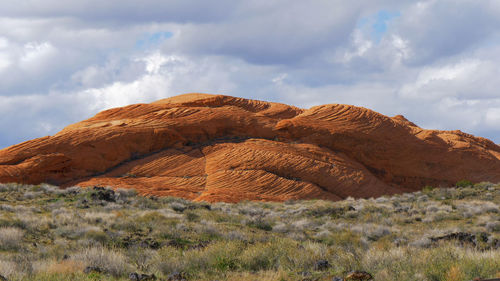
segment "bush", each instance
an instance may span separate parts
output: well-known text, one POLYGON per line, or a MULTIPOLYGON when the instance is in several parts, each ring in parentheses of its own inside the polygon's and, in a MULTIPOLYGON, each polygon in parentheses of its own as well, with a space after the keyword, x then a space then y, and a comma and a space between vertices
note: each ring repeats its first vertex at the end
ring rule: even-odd
POLYGON ((273 243, 264 243, 266 244, 258 243, 260 244, 251 245, 240 254, 239 261, 242 268, 247 270, 254 271, 266 270, 271 269, 276 266, 278 254, 275 247, 274 247, 273 243))
POLYGON ((200 220, 200 216, 194 212, 190 211, 185 213, 186 217, 186 219, 190 222, 196 222, 200 220))
POLYGON ((458 181, 455 185, 457 187, 468 187, 473 185, 473 183, 471 181, 467 180, 462 180, 458 181))
POLYGON ((17 249, 21 247, 21 244, 24 233, 23 231, 17 228, 13 227, 2 227, 4 228, 0 228, 0 249, 7 250, 13 250, 17 249))
POLYGON ((273 229, 272 225, 268 222, 258 219, 257 220, 251 221, 248 224, 248 226, 252 227, 266 231, 270 231, 273 229))
POLYGON ((126 263, 126 257, 120 252, 114 250, 110 250, 103 247, 91 247, 83 250, 72 257, 73 260, 82 262, 85 267, 95 267, 103 269, 105 272, 117 277, 127 275, 131 267, 126 263))
POLYGON ((432 186, 426 185, 428 186, 426 186, 421 190, 425 193, 429 193, 433 191, 434 189, 434 187, 432 186))
POLYGON ((17 273, 16 265, 17 264, 11 261, 0 260, 0 274, 5 277, 8 278, 10 278, 17 273))

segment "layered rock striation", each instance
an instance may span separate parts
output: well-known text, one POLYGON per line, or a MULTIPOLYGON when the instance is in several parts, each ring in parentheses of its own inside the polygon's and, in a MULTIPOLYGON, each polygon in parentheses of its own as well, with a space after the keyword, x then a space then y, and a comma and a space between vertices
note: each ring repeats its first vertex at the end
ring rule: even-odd
POLYGON ((55 135, 32 140, 0 150, 0 182, 49 183, 64 186, 91 186, 98 185, 137 189, 140 193, 161 196, 176 196, 194 200, 235 202, 243 200, 283 201, 293 199, 320 199, 338 200, 348 197, 371 197, 418 190, 426 185, 449 186, 460 180, 500 182, 500 147, 489 140, 457 131, 425 130, 408 121, 402 116, 388 117, 367 109, 350 105, 334 104, 313 107, 307 110, 282 104, 219 95, 197 94, 186 94, 147 104, 137 104, 104 111, 89 119, 69 126, 55 135))

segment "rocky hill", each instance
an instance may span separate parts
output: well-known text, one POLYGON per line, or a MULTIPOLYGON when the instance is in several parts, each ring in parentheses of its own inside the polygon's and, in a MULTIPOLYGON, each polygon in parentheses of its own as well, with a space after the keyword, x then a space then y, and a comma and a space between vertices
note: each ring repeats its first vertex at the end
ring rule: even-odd
POLYGON ((162 100, 149 104, 138 104, 104 111, 89 119, 69 126, 55 135, 32 140, 0 150, 0 182, 17 182, 35 184, 44 182, 64 186, 90 186, 99 185, 137 189, 140 193, 162 196, 175 196, 193 200, 234 202, 244 200, 278 201, 315 198, 338 200, 348 197, 371 197, 417 190, 426 185, 439 186, 450 186, 460 180, 500 182, 500 147, 489 140, 457 131, 424 130, 401 116, 388 117, 367 109, 350 105, 334 104, 313 107, 308 110, 282 104, 218 95, 188 94, 162 100))

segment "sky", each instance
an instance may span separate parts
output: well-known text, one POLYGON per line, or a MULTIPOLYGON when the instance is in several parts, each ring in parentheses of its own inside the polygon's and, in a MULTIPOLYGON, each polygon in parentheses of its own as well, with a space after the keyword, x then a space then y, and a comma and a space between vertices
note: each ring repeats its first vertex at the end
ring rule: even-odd
POLYGON ((183 93, 196 92, 221 94, 290 104, 305 108, 321 104, 342 103, 366 107, 389 116, 401 114, 421 127, 429 129, 459 130, 500 142, 500 0, 411 0, 311 0, 214 0, 210 1, 178 0, 1 0, 0 5, 0 148, 35 138, 54 134, 68 125, 88 118, 105 109, 136 103, 146 103, 183 93))

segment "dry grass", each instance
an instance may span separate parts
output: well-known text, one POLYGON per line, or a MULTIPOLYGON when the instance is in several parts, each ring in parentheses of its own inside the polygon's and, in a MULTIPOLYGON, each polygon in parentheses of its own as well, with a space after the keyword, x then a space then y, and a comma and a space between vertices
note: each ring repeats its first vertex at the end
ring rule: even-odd
POLYGON ((468 281, 475 277, 492 278, 500 274, 500 185, 484 183, 457 189, 438 188, 412 193, 378 198, 358 199, 349 198, 338 203, 318 200, 277 203, 244 202, 237 204, 218 203, 210 204, 192 202, 177 198, 151 198, 137 196, 135 191, 119 190, 114 193, 114 202, 96 199, 96 190, 73 188, 62 190, 50 185, 31 186, 12 184, 0 184, 0 198, 4 198, 0 205, 0 274, 12 280, 128 280, 128 273, 135 272, 153 274, 164 279, 173 272, 181 272, 191 280, 328 280, 352 270, 364 270, 370 272, 376 280, 391 281, 468 281), (466 232, 476 237, 477 244, 465 244, 453 241, 432 242, 432 238, 456 232, 466 232), (331 266, 323 270, 315 270, 315 262, 326 259, 331 266), (101 272, 83 273, 86 267, 98 268, 101 272))
POLYGON ((63 260, 61 261, 52 261, 46 264, 44 264, 40 271, 41 272, 45 271, 43 272, 50 274, 70 274, 75 272, 79 272, 83 270, 84 266, 82 262, 78 262, 73 260, 63 260))
POLYGON ((4 227, 0 228, 0 249, 4 250, 8 250, 19 249, 21 246, 21 242, 24 234, 23 230, 19 229, 15 227, 4 227))
POLYGON ((91 248, 84 249, 72 256, 71 259, 75 264, 82 264, 86 267, 93 267, 102 269, 106 273, 108 273, 114 276, 122 276, 126 272, 130 272, 130 266, 127 262, 127 259, 121 252, 104 248, 105 247, 93 247, 91 248))

